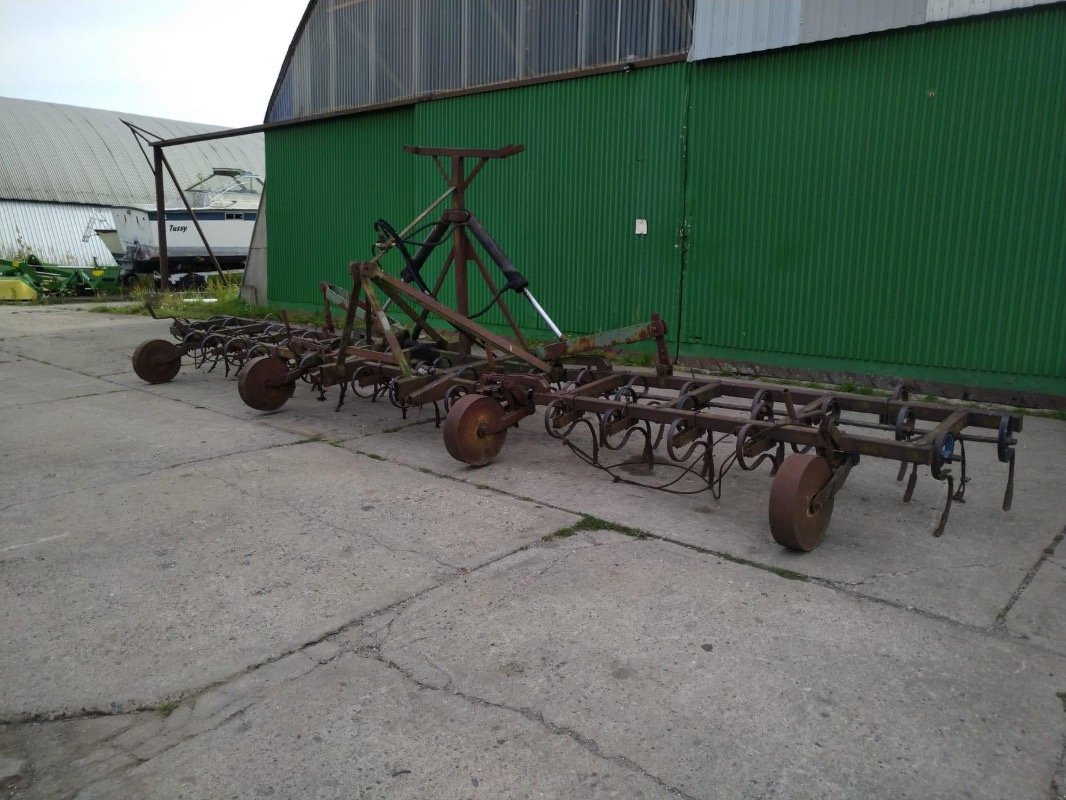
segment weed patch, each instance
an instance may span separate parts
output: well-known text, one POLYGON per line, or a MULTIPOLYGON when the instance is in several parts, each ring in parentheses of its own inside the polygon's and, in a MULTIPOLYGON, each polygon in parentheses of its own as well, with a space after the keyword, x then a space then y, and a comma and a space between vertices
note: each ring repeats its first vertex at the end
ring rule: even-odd
POLYGON ((159 706, 157 710, 160 715, 164 717, 169 717, 179 706, 179 701, 167 701, 159 706))
MULTIPOLYGON (((118 305, 104 305, 93 308, 93 312, 130 315, 149 315, 147 304, 151 304, 157 316, 187 319, 204 319, 216 316, 234 316, 260 319, 268 316, 279 317, 278 310, 249 303, 240 298, 240 286, 235 284, 224 285, 217 278, 209 281, 207 292, 184 292, 174 291, 154 292, 144 287, 135 287, 130 293, 130 299, 138 302, 118 305)), ((288 315, 292 323, 304 325, 321 325, 322 319, 321 312, 291 311, 288 315)))

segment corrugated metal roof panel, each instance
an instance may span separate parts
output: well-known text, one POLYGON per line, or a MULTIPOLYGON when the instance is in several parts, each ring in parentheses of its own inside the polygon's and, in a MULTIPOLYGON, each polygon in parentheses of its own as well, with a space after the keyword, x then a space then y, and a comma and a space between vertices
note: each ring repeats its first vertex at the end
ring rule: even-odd
POLYGON ((925 23, 927 0, 833 0, 803 0, 803 10, 799 32, 798 43, 804 43, 838 38, 925 23))
POLYGON ((1029 7, 1047 2, 1050 0, 928 0, 928 21, 935 21, 952 19, 975 15, 1029 7))
POLYGON ((46 263, 76 266, 113 266, 117 263, 99 237, 93 234, 84 243, 81 238, 88 227, 108 228, 116 226, 110 209, 79 205, 0 200, 0 258, 15 260, 33 254, 46 263))
POLYGON ((803 0, 753 0, 740 4, 733 0, 697 0, 692 49, 689 60, 732 55, 753 50, 772 49, 794 44, 797 39, 803 7, 803 0))
MULTIPOLYGON (((153 173, 129 131, 122 123, 123 118, 165 138, 223 130, 214 126, 66 105, 0 97, 0 197, 4 199, 109 206, 155 203, 153 173)), ((211 174, 214 167, 238 167, 263 175, 265 164, 262 135, 258 134, 172 148, 166 153, 183 187, 211 174)), ((181 202, 167 180, 169 205, 181 202)))
POLYGON ((696 0, 690 62, 834 39, 970 16, 1054 3, 1062 0, 696 0))
POLYGON ((309 7, 286 60, 266 120, 275 122, 435 93, 568 73, 603 66, 686 52, 690 43, 694 0, 428 0, 321 0, 309 7))

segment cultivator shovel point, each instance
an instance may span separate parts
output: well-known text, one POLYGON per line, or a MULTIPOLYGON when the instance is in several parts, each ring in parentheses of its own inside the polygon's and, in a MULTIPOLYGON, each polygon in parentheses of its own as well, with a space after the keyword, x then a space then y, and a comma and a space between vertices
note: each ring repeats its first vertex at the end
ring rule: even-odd
POLYGON ((222 316, 200 322, 175 319, 170 330, 177 343, 151 339, 136 349, 134 371, 150 384, 173 380, 185 356, 198 368, 236 370, 239 395, 251 409, 276 412, 293 396, 297 382, 306 382, 324 399, 328 387, 339 387, 338 411, 348 391, 372 401, 384 396, 406 416, 409 409, 432 406, 449 455, 470 467, 486 467, 503 451, 509 429, 543 409, 544 429, 583 461, 610 474, 614 480, 682 494, 709 491, 719 499, 725 475, 735 466, 747 471, 767 466, 772 477, 768 507, 769 528, 775 541, 792 550, 811 551, 822 542, 830 523, 836 497, 851 471, 865 455, 899 462, 898 481, 907 480, 903 501, 910 501, 921 466, 946 486, 946 501, 934 535, 942 535, 953 502, 962 502, 968 481, 966 444, 994 444, 1000 461, 1009 465, 1003 508, 1012 504, 1016 444, 1022 417, 948 405, 913 402, 902 385, 886 398, 801 388, 768 382, 675 376, 667 347, 667 327, 657 313, 647 322, 585 337, 567 338, 530 291, 529 284, 465 203, 465 190, 488 161, 511 157, 524 148, 514 145, 499 149, 406 148, 410 153, 431 158, 448 185, 446 191, 401 231, 379 219, 372 258, 350 263, 351 291, 321 283, 324 323, 321 327, 291 325, 287 317, 264 321, 222 316), (527 342, 507 304, 506 292, 522 297, 557 339, 535 347, 527 342), (655 370, 615 370, 602 353, 637 342, 655 342, 655 370), (470 313, 468 269, 475 266, 492 301, 478 312, 470 313), (506 337, 476 322, 478 317, 496 306, 512 331, 506 337), (439 248, 448 252, 434 280, 424 273, 429 258, 439 248), (404 261, 399 277, 385 271, 379 262, 392 251, 404 261), (449 273, 454 279, 454 308, 438 297, 449 273), (422 223, 442 204, 451 201, 435 222, 422 223), (496 266, 503 282, 497 283, 487 264, 496 266))

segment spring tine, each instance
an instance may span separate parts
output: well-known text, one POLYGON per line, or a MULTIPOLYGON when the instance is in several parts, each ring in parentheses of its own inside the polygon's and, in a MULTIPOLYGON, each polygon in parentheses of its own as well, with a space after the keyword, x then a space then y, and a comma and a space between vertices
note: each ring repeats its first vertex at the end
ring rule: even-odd
POLYGON ((914 464, 909 478, 907 484, 903 498, 903 502, 907 503, 911 501, 917 481, 917 464, 914 464))
POLYGON ((966 462, 965 441, 961 435, 957 438, 960 446, 961 475, 958 489, 954 497, 954 501, 959 502, 964 502, 965 488, 969 480, 966 474, 966 462))
POLYGON ((1004 495, 1002 507, 1003 511, 1010 511, 1012 506, 1015 471, 1015 465, 1016 453, 1012 452, 1011 457, 1009 462, 1008 479, 1004 495))
POLYGON ((707 441, 705 447, 705 453, 703 457, 703 465, 700 473, 702 477, 709 479, 713 477, 715 464, 714 463, 713 445, 711 441, 707 441))
POLYGON ((775 454, 771 460, 772 467, 770 473, 771 476, 775 476, 785 457, 785 442, 779 442, 775 454))
POLYGON ((899 470, 896 478, 897 482, 901 482, 905 479, 908 464, 909 463, 905 461, 901 461, 899 470))
POLYGON ((787 415, 790 421, 794 423, 798 420, 796 409, 790 392, 788 388, 784 388, 782 392, 786 408, 787 415))
POLYGON ((287 342, 291 342, 292 336, 292 329, 290 321, 288 314, 286 310, 282 309, 281 314, 282 318, 286 331, 286 338, 287 342))
POLYGON ((943 535, 946 525, 953 500, 954 486, 954 481, 953 476, 949 475, 946 478, 948 485, 946 502, 939 522, 932 534, 935 538, 943 535))

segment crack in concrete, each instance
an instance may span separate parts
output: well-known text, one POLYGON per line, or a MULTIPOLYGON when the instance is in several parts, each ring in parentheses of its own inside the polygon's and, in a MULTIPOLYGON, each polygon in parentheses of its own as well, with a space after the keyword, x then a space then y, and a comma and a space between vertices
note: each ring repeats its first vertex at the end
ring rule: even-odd
POLYGON ((1028 571, 1005 605, 997 613, 992 628, 1006 632, 1006 618, 1011 610, 1023 593, 1029 586, 1044 563, 1054 555, 1057 547, 1066 537, 1066 526, 1052 539, 1050 544, 1043 550, 1035 563, 1028 571))
MULTIPOLYGON (((118 764, 98 779, 81 787, 78 792, 78 796, 85 791, 101 785, 135 769, 197 737, 217 730, 236 718, 242 715, 255 703, 251 702, 224 717, 215 724, 207 728, 188 733, 152 755, 145 757, 139 756, 131 749, 118 748, 121 753, 133 759, 135 763, 131 765, 118 764)), ((103 744, 116 738, 119 734, 115 734, 96 744, 103 744)))
MULTIPOLYGON (((14 355, 18 358, 63 370, 85 377, 99 380, 119 386, 123 389, 128 389, 130 388, 109 380, 97 375, 70 367, 52 362, 23 353, 11 350, 7 350, 7 352, 14 355)), ((27 334, 18 338, 26 338, 34 334, 27 334)))
POLYGON ((32 401, 28 403, 18 403, 0 406, 0 410, 7 410, 42 405, 48 403, 56 403, 74 400, 120 393, 129 390, 124 388, 117 388, 66 397, 48 398, 32 401))
MULTIPOLYGON (((166 696, 153 703, 121 708, 84 708, 74 713, 58 710, 0 716, 0 725, 13 725, 33 723, 73 721, 157 711, 161 704, 170 702, 180 705, 233 682, 242 677, 349 631, 376 617, 400 610, 429 593, 467 576, 534 547, 543 547, 544 543, 538 540, 521 546, 469 569, 460 568, 447 578, 386 606, 374 609, 334 627, 317 637, 240 670, 227 676, 195 689, 166 696)), ((303 674, 307 674, 341 656, 346 651, 341 651, 332 657, 320 662, 303 674)))
POLYGON ((908 570, 889 571, 873 573, 857 581, 836 581, 839 585, 852 587, 861 586, 867 582, 887 578, 908 577, 919 573, 931 571, 949 571, 980 568, 989 568, 995 565, 983 563, 942 566, 941 565, 920 567, 908 570))
POLYGON ((36 505, 45 500, 50 500, 104 487, 114 486, 118 482, 125 482, 139 479, 163 471, 200 464, 219 459, 240 455, 246 455, 279 448, 305 443, 300 441, 269 444, 244 450, 240 450, 156 466, 142 472, 135 473, 122 478, 95 482, 49 495, 37 495, 31 500, 19 501, 0 507, 0 512, 25 505, 36 505))
POLYGON ((74 712, 63 710, 15 714, 7 716, 0 715, 0 726, 11 726, 42 723, 82 721, 110 717, 116 717, 158 712, 158 704, 143 704, 119 709, 84 708, 74 712))
MULTIPOLYGON (((538 581, 576 553, 583 550, 607 547, 618 547, 632 544, 641 540, 634 537, 628 537, 624 534, 615 534, 622 537, 619 541, 609 542, 595 542, 571 547, 561 552, 534 575, 521 580, 522 582, 532 584, 538 581)), ((499 603, 490 603, 490 609, 499 603)), ((501 598, 499 602, 503 602, 508 598, 501 598)))
POLYGON ((516 714, 538 725, 553 735, 564 736, 577 744, 598 759, 641 775, 669 793, 684 800, 700 800, 696 797, 670 784, 624 755, 606 753, 596 741, 574 729, 550 721, 538 710, 523 706, 513 706, 489 700, 456 688, 451 688, 451 678, 446 686, 440 687, 424 682, 400 665, 382 655, 375 649, 366 648, 355 652, 356 656, 379 662, 398 673, 421 690, 438 692, 445 691, 470 703, 516 714))

